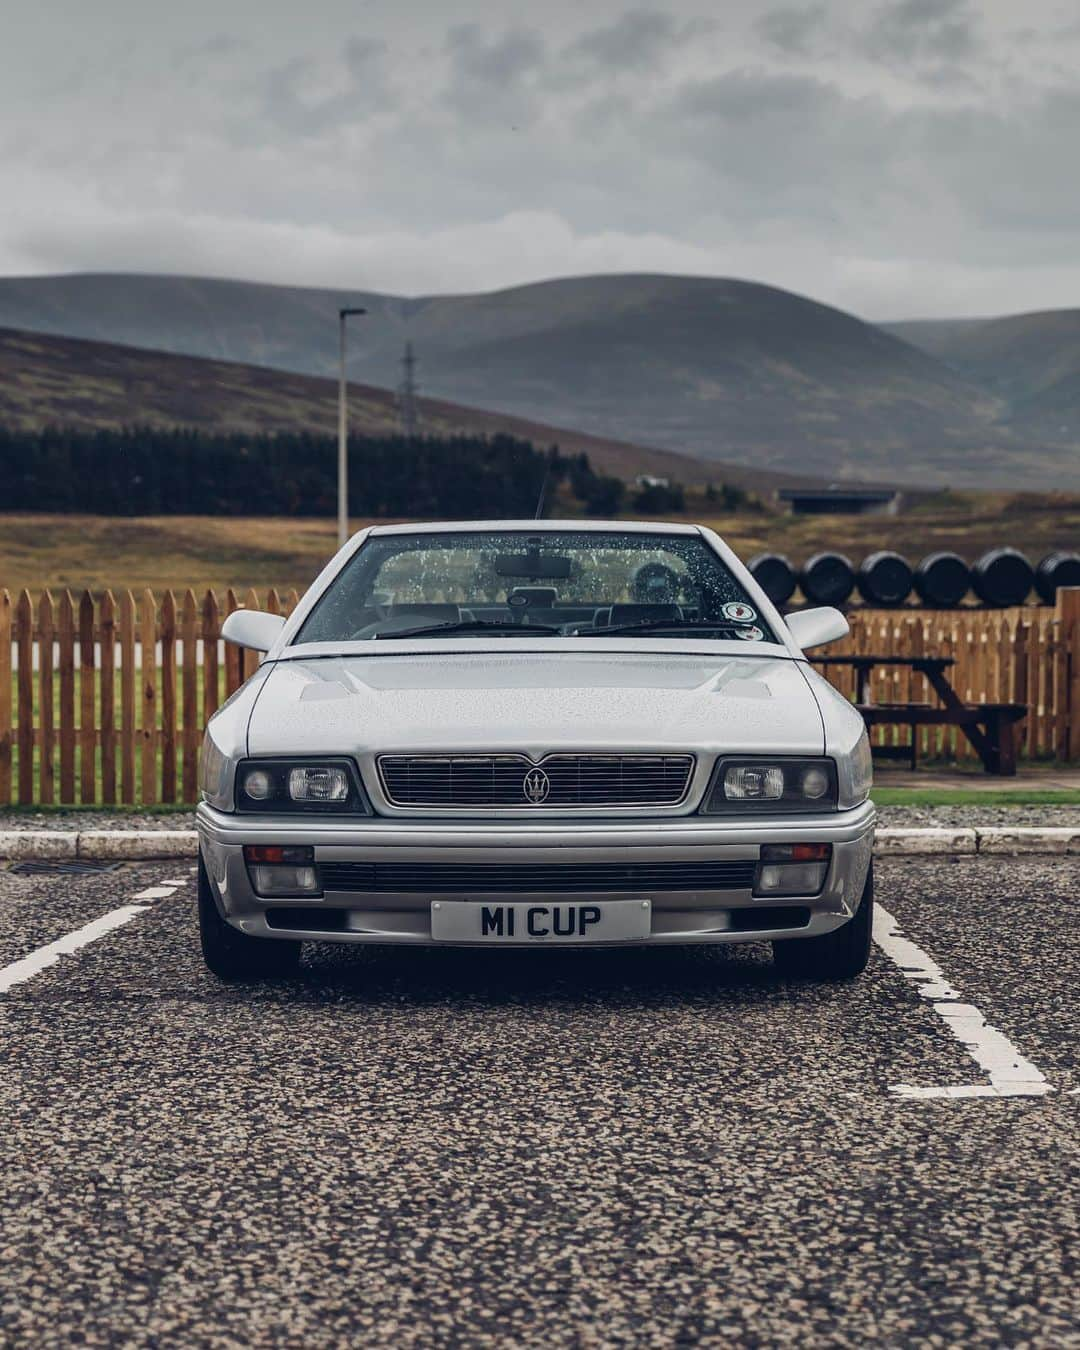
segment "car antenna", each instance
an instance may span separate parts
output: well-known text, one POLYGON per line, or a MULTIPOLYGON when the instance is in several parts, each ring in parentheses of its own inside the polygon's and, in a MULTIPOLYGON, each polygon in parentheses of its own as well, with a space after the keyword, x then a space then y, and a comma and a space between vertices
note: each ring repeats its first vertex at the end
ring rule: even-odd
POLYGON ((548 484, 557 451, 552 447, 549 452, 534 514, 534 519, 538 520, 543 517, 548 484))

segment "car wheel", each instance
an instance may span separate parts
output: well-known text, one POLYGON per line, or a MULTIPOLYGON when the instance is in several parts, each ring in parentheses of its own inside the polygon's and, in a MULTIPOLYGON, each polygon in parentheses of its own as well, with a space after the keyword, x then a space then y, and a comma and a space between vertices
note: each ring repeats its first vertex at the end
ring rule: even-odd
POLYGON ((873 864, 871 860, 859 906, 854 916, 841 927, 824 935, 802 939, 785 939, 772 942, 774 965, 785 975, 801 978, 828 980, 850 979, 864 971, 868 962, 871 945, 874 904, 874 887, 873 864))
POLYGON ((200 849, 198 864, 198 907, 201 948, 205 964, 214 975, 226 982, 254 981, 282 977, 294 972, 299 964, 302 944, 297 941, 253 938, 238 931, 224 921, 219 914, 200 849))

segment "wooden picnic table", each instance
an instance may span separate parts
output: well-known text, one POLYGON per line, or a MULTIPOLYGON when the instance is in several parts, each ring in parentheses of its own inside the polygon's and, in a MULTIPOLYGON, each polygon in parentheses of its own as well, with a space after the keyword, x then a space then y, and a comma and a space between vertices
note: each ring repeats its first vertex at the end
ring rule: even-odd
POLYGON ((1027 704, 1009 703, 965 703, 954 690, 944 672, 955 664, 954 658, 860 654, 815 658, 813 663, 817 666, 854 668, 856 675, 856 706, 868 727, 876 725, 906 725, 911 727, 911 747, 873 746, 874 753, 882 757, 896 758, 909 756, 912 769, 917 766, 918 728, 923 725, 956 725, 976 751, 987 772, 1003 776, 1014 776, 1016 772, 1016 726, 1028 712, 1027 704), (924 676, 942 702, 940 707, 914 702, 874 703, 869 694, 872 671, 879 666, 904 667, 924 676))

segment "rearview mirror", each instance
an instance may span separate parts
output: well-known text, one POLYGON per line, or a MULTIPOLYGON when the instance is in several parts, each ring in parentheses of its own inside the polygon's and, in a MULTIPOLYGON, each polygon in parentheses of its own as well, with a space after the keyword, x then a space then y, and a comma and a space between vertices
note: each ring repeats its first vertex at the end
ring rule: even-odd
POLYGON ((799 647, 805 651, 841 639, 850 632, 848 621, 840 611, 832 607, 819 607, 793 613, 787 616, 786 621, 788 628, 799 647))
POLYGON ((531 551, 526 554, 498 554, 494 560, 494 569, 497 575, 504 578, 540 580, 566 579, 571 573, 572 560, 569 556, 541 554, 537 551, 531 551))
POLYGON ((268 651, 278 639, 286 621, 283 616, 251 610, 241 609, 229 614, 222 625, 221 634, 224 639, 240 647, 258 651, 268 651))

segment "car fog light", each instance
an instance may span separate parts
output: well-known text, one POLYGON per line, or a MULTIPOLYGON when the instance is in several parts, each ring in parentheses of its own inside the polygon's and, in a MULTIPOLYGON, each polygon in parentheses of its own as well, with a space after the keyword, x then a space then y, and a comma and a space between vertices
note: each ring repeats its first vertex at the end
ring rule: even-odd
POLYGON ((263 896, 295 895, 318 893, 320 889, 317 872, 314 867, 299 867, 283 865, 260 865, 250 867, 251 882, 256 893, 263 896))
POLYGON ((295 801, 322 802, 341 802, 346 800, 349 794, 349 780, 343 768, 329 766, 321 767, 297 767, 290 771, 288 781, 289 796, 295 801))
POLYGON ((725 796, 730 800, 776 800, 782 797, 784 792, 784 774, 781 766, 732 765, 725 771, 724 784, 725 796))
POLYGON ((831 856, 831 846, 823 844, 798 844, 794 845, 767 845, 762 847, 761 857, 754 888, 754 895, 771 896, 806 896, 819 894, 825 883, 831 856))
POLYGON ((824 883, 827 864, 817 863, 803 864, 772 864, 764 866, 760 869, 755 890, 755 894, 800 896, 818 894, 824 883))
POLYGON ((314 849, 310 846, 248 845, 243 849, 253 890, 261 896, 269 897, 320 894, 321 890, 320 878, 314 862, 314 849))
POLYGON ((251 769, 245 775, 243 781, 243 789, 246 795, 253 800, 261 801, 266 800, 271 796, 274 786, 273 776, 265 769, 251 769))

